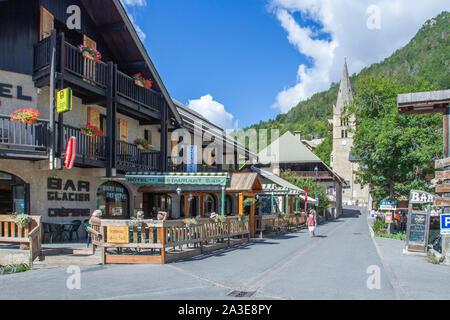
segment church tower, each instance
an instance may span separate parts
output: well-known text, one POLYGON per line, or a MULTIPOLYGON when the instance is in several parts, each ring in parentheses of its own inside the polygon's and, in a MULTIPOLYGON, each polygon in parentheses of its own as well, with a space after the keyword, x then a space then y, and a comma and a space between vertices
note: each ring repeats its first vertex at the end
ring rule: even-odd
POLYGON ((353 132, 356 128, 354 114, 346 119, 341 119, 346 105, 352 103, 353 99, 353 95, 350 81, 348 73, 347 63, 345 59, 336 105, 333 106, 333 144, 331 156, 331 166, 334 171, 344 179, 346 183, 343 186, 342 200, 344 205, 350 203, 355 204, 360 204, 367 203, 369 194, 368 187, 361 188, 361 185, 355 183, 356 176, 355 172, 359 167, 359 162, 352 156, 351 151, 353 144, 353 132))

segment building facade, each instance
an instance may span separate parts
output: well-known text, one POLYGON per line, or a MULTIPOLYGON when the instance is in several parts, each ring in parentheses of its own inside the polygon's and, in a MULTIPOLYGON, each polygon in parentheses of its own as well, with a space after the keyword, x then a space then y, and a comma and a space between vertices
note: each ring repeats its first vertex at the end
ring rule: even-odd
MULTIPOLYGON (((170 134, 179 129, 190 130, 189 117, 181 115, 183 108, 173 101, 136 32, 120 0, 87 1, 83 0, 8 0, 0 2, 0 114, 0 215, 14 212, 42 215, 44 223, 88 218, 94 209, 103 208, 105 218, 128 218, 152 203, 154 208, 170 210, 171 217, 179 217, 182 210, 179 195, 174 191, 172 195, 144 194, 136 185, 128 184, 124 178, 127 172, 165 172, 185 170, 185 166, 173 166, 174 147, 180 150, 170 134), (72 92, 72 110, 64 113, 56 113, 52 100, 58 91, 69 87, 72 92), (10 118, 18 109, 36 109, 40 114, 36 123, 20 123, 10 118), (69 169, 64 166, 66 147, 71 136, 76 138, 76 156, 73 168, 69 169), (88 123, 102 131, 103 135, 91 136, 82 130, 88 123), (136 139, 148 140, 150 149, 143 149, 136 143, 136 139), (101 58, 96 57, 79 46, 86 46, 93 52, 101 52, 101 58), (151 88, 139 81, 139 77, 150 80, 151 88)), ((239 154, 250 157, 248 150, 230 140, 221 128, 217 128, 211 139, 232 147, 219 149, 221 156, 231 163, 226 169, 214 159, 198 166, 197 171, 237 170, 237 163, 233 167, 232 160, 239 158, 239 154)), ((203 155, 208 144, 202 143, 204 134, 211 125, 202 117, 200 123, 199 155, 203 155)), ((208 198, 205 205, 218 207, 218 203, 208 198)), ((192 145, 195 141, 185 141, 184 146, 192 145)), ((186 154, 180 154, 186 162, 186 154)))
POLYGON ((342 199, 344 204, 368 204, 369 190, 367 186, 363 187, 355 181, 356 177, 355 173, 359 168, 359 162, 353 156, 351 152, 353 144, 353 137, 356 124, 354 115, 343 119, 342 117, 346 105, 351 104, 353 100, 353 96, 346 60, 345 62, 336 105, 333 106, 333 145, 330 162, 330 167, 346 181, 343 186, 342 199))

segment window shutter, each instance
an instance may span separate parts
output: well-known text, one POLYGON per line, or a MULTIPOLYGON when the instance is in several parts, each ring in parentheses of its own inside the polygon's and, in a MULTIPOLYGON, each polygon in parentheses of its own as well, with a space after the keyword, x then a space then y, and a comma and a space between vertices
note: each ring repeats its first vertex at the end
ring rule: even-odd
POLYGON ((128 122, 125 120, 120 119, 119 122, 119 140, 127 142, 128 140, 128 122))
POLYGON ((88 122, 92 125, 98 128, 100 128, 100 113, 97 109, 90 107, 88 107, 88 122))
POLYGON ((51 32, 54 28, 54 16, 47 10, 42 6, 40 8, 40 32, 39 39, 41 40, 46 38, 50 36, 51 32))

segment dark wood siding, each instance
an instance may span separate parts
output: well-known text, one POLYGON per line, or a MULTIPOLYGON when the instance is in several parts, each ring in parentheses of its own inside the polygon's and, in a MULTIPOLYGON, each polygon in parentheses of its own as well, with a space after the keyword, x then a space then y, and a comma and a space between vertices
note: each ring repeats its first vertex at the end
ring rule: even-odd
MULTIPOLYGON (((80 7, 81 11, 81 30, 73 30, 70 32, 77 32, 81 35, 80 39, 82 39, 82 35, 86 35, 97 43, 97 50, 99 50, 102 55, 102 59, 104 62, 113 60, 109 51, 109 50, 104 41, 100 35, 98 31, 98 26, 94 23, 83 5, 80 0, 39 0, 40 4, 41 5, 54 15, 55 20, 57 20, 57 23, 65 25, 69 16, 67 13, 67 8, 72 5, 76 5, 80 7)), ((74 45, 78 45, 83 43, 81 42, 79 43, 71 43, 74 45)))
POLYGON ((33 44, 38 41, 39 25, 39 9, 38 0, 9 0, 0 2, 0 70, 3 70, 27 74, 32 74, 33 70, 33 44))

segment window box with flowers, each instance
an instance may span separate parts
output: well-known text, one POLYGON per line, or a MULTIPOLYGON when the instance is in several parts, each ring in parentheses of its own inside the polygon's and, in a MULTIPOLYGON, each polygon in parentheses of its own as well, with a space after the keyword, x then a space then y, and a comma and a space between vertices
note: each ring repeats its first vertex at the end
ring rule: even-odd
POLYGON ((31 108, 27 109, 21 109, 17 110, 12 114, 10 116, 10 120, 12 121, 16 121, 27 124, 36 124, 39 116, 40 114, 38 111, 31 108))
POLYGON ((134 140, 134 144, 139 148, 137 149, 148 151, 150 150, 150 141, 149 143, 146 139, 138 138, 134 140))
POLYGON ((86 53, 90 55, 95 61, 100 62, 102 57, 101 53, 94 48, 88 47, 90 46, 79 45, 79 47, 78 47, 81 53, 86 53))
POLYGON ((103 131, 100 129, 94 126, 88 122, 87 124, 86 124, 82 127, 81 128, 82 133, 88 136, 94 137, 92 136, 103 136, 103 131))
POLYGON ((135 81, 135 84, 141 87, 143 87, 147 89, 149 89, 151 88, 153 84, 151 80, 152 79, 148 79, 148 80, 144 78, 143 77, 141 73, 137 73, 139 74, 135 74, 133 77, 135 81))

